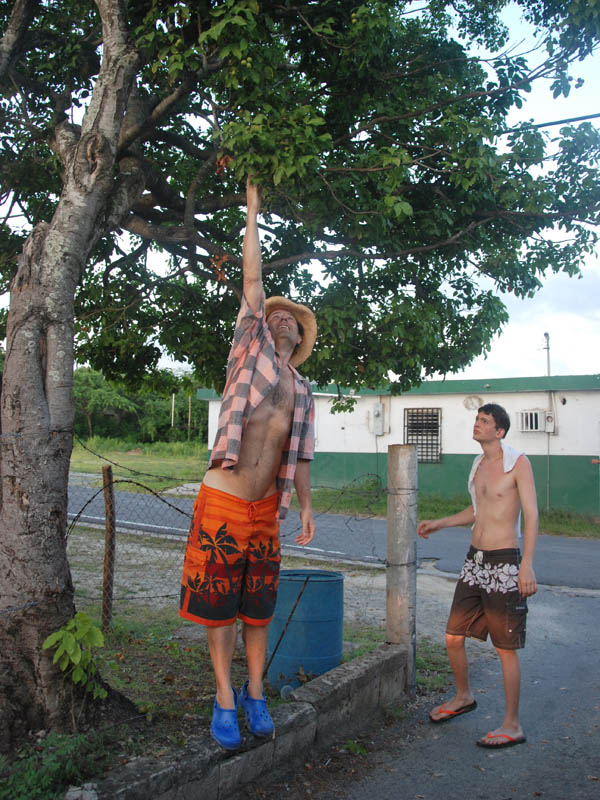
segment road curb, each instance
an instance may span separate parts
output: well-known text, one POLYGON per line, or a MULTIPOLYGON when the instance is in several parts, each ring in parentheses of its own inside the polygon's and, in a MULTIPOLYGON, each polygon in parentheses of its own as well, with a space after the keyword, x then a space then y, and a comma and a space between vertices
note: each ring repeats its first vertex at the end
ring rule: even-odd
POLYGON ((102 780, 69 789, 64 800, 190 800, 207 796, 214 800, 224 800, 247 784, 281 767, 287 767, 306 756, 316 746, 322 746, 361 727, 388 705, 399 702, 407 696, 407 651, 401 646, 384 644, 375 651, 340 666, 300 687, 292 693, 293 700, 273 709, 272 714, 276 731, 275 738, 262 742, 243 730, 242 748, 234 753, 228 753, 211 740, 204 737, 191 738, 183 749, 175 751, 166 758, 139 758, 115 770, 102 780))

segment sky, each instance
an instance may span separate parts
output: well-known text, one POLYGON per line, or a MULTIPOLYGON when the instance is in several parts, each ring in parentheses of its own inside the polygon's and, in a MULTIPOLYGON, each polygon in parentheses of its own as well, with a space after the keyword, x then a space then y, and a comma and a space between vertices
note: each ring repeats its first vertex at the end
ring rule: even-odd
MULTIPOLYGON (((521 377, 547 375, 547 354, 545 333, 549 333, 550 374, 567 375, 600 373, 600 245, 596 254, 589 257, 581 269, 581 278, 571 278, 563 274, 551 274, 543 280, 543 288, 531 299, 519 299, 509 294, 500 295, 510 315, 510 321, 494 339, 489 353, 476 359, 463 371, 447 376, 447 379, 521 377)), ((584 62, 573 66, 573 76, 584 78, 584 85, 579 89, 573 89, 567 98, 553 98, 548 86, 539 81, 534 87, 522 109, 513 111, 508 119, 512 122, 527 120, 541 123, 581 116, 600 112, 600 94, 597 77, 600 73, 600 54, 596 54, 584 62)), ((514 13, 509 17, 510 29, 517 34, 510 37, 515 45, 528 30, 514 13)), ((600 118, 590 122, 597 127, 600 123, 600 118)))

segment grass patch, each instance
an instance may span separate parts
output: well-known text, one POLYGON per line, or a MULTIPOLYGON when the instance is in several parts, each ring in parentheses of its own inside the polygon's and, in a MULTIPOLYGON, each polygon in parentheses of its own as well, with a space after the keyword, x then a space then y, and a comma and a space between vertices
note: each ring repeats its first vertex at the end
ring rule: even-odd
POLYGON ((590 538, 600 538, 600 519, 589 515, 583 515, 572 511, 564 510, 551 510, 548 512, 540 511, 539 526, 540 532, 550 534, 556 534, 567 536, 590 538))
MULTIPOLYGON (((106 637, 106 643, 100 666, 101 674, 111 685, 132 700, 146 719, 160 727, 167 725, 170 739, 175 741, 180 737, 186 738, 186 731, 178 725, 191 717, 206 720, 207 732, 214 696, 214 683, 206 641, 176 636, 176 630, 181 627, 172 610, 161 612, 135 607, 128 615, 120 617, 106 637)), ((241 680, 245 669, 244 659, 237 656, 232 669, 234 683, 241 680)))
MULTIPOLYGON (((421 694, 428 694, 445 690, 451 681, 452 672, 448 659, 446 649, 443 644, 435 642, 428 637, 419 637, 417 641, 416 654, 416 677, 417 691, 421 694)), ((344 654, 344 661, 349 661, 373 651, 386 640, 386 631, 382 628, 345 625, 343 637, 345 642, 351 643, 354 647, 344 654)))
POLYGON ((449 497, 442 496, 438 494, 419 494, 418 499, 418 517, 420 520, 425 519, 436 519, 452 515, 458 513, 468 507, 472 502, 470 496, 466 495, 457 495, 449 497))
MULTIPOLYGON (((341 488, 312 488, 312 501, 314 510, 318 513, 336 513, 355 516, 385 516, 387 512, 387 495, 385 489, 377 478, 361 483, 353 483, 341 488)), ((299 509, 296 496, 293 496, 291 507, 295 510, 299 509)))
POLYGON ((352 625, 344 625, 343 634, 343 641, 351 645, 344 654, 344 661, 347 662, 373 651, 380 645, 386 641, 386 632, 384 628, 352 625))
MULTIPOLYGON (((98 475, 98 485, 102 484, 102 467, 108 463, 112 464, 114 479, 124 479, 138 482, 157 491, 173 487, 185 483, 201 481, 208 463, 207 447, 205 444, 182 442, 160 442, 148 444, 140 444, 123 440, 103 439, 95 437, 82 444, 75 442, 73 449, 70 466, 71 471, 98 475)), ((133 483, 120 483, 117 488, 121 491, 144 491, 133 483)))
POLYGON ((417 643, 416 666, 416 675, 417 691, 421 694, 428 694, 445 690, 451 682, 452 672, 448 659, 446 649, 442 644, 433 641, 427 637, 421 637, 417 643))
MULTIPOLYGON (((366 516, 385 517, 387 513, 387 496, 384 488, 376 481, 371 481, 364 484, 337 489, 313 489, 313 506, 316 513, 335 513, 357 517, 366 516)), ((573 511, 551 510, 547 512, 540 510, 539 521, 540 533, 587 538, 600 538, 600 519, 589 515, 579 514, 573 511)), ((447 497, 435 494, 418 494, 418 519, 435 519, 456 514, 470 505, 471 499, 466 494, 447 497)), ((292 509, 299 510, 295 496, 292 501, 292 509)))

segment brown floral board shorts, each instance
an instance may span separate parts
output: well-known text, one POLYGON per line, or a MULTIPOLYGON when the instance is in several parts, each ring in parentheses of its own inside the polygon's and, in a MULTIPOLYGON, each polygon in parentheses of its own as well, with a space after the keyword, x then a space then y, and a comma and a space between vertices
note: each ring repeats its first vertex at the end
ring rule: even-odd
POLYGON ((188 537, 183 569, 179 615, 185 619, 214 627, 230 625, 238 618, 252 625, 261 626, 267 625, 273 617, 279 579, 280 559, 278 509, 278 497, 277 493, 256 502, 250 502, 213 488, 202 485, 195 502, 193 520, 188 537))
POLYGON ((455 591, 446 629, 447 634, 473 637, 485 641, 489 632, 493 644, 496 648, 511 650, 523 648, 525 644, 527 603, 520 593, 517 580, 521 558, 519 550, 511 548, 488 551, 478 550, 471 546, 465 560, 455 591))

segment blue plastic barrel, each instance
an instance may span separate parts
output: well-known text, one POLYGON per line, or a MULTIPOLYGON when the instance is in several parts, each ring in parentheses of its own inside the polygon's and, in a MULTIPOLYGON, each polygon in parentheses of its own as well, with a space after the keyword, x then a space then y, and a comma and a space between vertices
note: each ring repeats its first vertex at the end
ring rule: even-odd
POLYGON ((277 600, 273 619, 269 627, 268 648, 268 661, 277 646, 276 651, 267 672, 268 682, 273 688, 280 689, 284 686, 298 687, 301 682, 299 674, 303 673, 312 677, 326 672, 341 664, 343 645, 343 574, 337 572, 313 569, 281 570, 277 600), (304 586, 303 592, 281 641, 277 644, 288 620, 291 611, 304 586))

